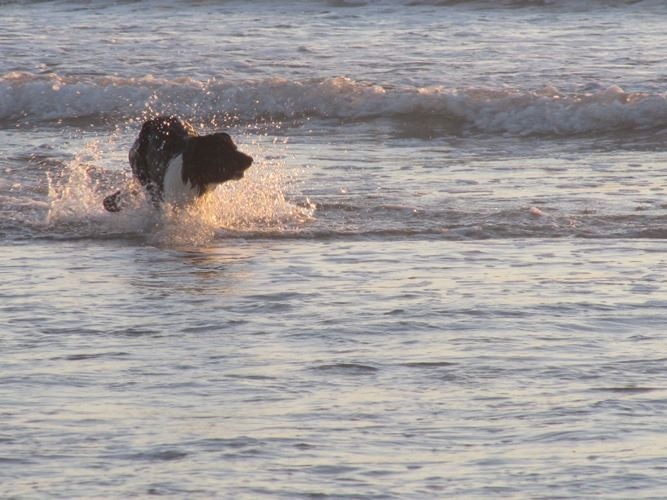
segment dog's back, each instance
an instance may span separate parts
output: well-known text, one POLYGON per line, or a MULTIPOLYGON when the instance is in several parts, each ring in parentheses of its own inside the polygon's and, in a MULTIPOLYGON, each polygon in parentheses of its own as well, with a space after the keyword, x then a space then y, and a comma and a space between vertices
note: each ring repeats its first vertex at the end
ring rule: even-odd
POLYGON ((129 152, 129 161, 134 175, 147 190, 153 201, 157 203, 161 200, 164 186, 164 178, 169 163, 171 159, 185 150, 187 139, 198 135, 190 124, 171 116, 161 116, 147 121, 143 125, 139 135, 129 152))

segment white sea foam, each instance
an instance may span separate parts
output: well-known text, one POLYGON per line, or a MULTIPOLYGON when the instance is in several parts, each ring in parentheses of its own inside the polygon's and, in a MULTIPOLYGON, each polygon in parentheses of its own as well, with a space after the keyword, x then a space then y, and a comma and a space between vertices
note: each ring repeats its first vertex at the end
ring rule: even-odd
POLYGON ((663 0, 588 0, 584 1, 580 0, 410 0, 408 5, 414 5, 418 6, 422 5, 450 7, 451 6, 466 6, 490 8, 518 8, 545 7, 553 9, 565 9, 569 11, 586 11, 609 7, 622 7, 631 5, 637 7, 665 7, 663 0))
POLYGON ((342 77, 296 81, 278 78, 244 82, 200 81, 190 78, 170 80, 148 76, 142 78, 41 76, 25 73, 9 73, 0 78, 0 123, 15 123, 101 118, 118 123, 156 113, 171 113, 215 121, 238 120, 248 123, 269 119, 289 122, 315 118, 349 121, 384 119, 420 123, 426 118, 435 125, 446 127, 456 126, 492 133, 563 135, 661 127, 667 127, 667 95, 660 93, 640 93, 626 92, 618 86, 590 86, 580 92, 566 94, 551 86, 535 90, 428 87, 385 87, 342 77))

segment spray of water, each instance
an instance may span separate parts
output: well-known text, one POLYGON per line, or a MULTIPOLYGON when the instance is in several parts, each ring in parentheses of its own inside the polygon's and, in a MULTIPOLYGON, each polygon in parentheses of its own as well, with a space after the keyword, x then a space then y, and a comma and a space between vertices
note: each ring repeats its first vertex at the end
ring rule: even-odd
POLYGON ((47 223, 50 227, 73 237, 100 238, 140 238, 149 244, 183 246, 199 246, 208 244, 215 239, 230 236, 270 237, 274 235, 300 231, 303 225, 313 218, 315 207, 307 203, 298 203, 299 194, 294 192, 298 182, 299 171, 288 168, 284 145, 270 142, 266 137, 239 134, 238 147, 253 156, 255 161, 242 180, 227 182, 188 207, 172 207, 167 205, 156 208, 149 202, 143 190, 132 177, 126 159, 125 145, 131 141, 116 134, 107 140, 92 140, 83 147, 58 175, 48 175, 48 209, 47 223), (117 214, 104 211, 102 199, 116 189, 121 189, 131 194, 128 199, 128 207, 117 214))

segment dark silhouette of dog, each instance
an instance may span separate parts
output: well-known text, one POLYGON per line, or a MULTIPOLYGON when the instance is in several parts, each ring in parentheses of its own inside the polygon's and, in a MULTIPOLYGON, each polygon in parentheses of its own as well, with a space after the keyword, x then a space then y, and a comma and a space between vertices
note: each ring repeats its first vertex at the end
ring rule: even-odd
MULTIPOLYGON (((197 134, 192 125, 173 116, 159 116, 143 123, 141 130, 129 153, 129 160, 133 175, 145 189, 151 200, 157 206, 163 203, 184 205, 215 189, 219 184, 232 180, 240 180, 253 161, 252 157, 240 151, 227 133, 221 132, 201 136, 197 134)), ((118 191, 105 198, 103 203, 106 210, 110 212, 119 212, 123 207, 123 191, 118 191)))

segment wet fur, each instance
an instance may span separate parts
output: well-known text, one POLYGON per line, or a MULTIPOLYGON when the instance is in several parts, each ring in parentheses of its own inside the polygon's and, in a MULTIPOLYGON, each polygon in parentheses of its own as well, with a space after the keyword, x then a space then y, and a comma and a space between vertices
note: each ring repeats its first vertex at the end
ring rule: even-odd
MULTIPOLYGON (((175 159, 182 155, 181 181, 183 190, 193 190, 195 197, 201 196, 218 185, 227 181, 242 178, 245 170, 252 164, 252 157, 239 151, 229 135, 223 132, 199 136, 190 124, 172 116, 161 116, 145 122, 129 153, 129 160, 133 175, 146 190, 154 204, 158 205, 165 200, 165 178, 168 168, 173 167, 175 159)), ((117 192, 104 198, 104 208, 112 213, 122 210, 122 191, 117 192)))

